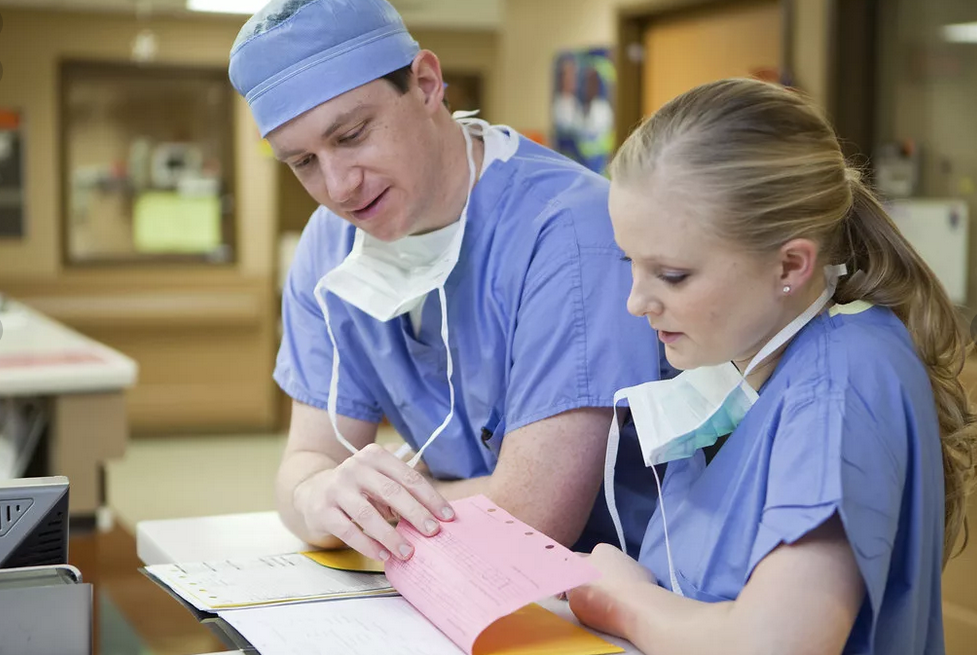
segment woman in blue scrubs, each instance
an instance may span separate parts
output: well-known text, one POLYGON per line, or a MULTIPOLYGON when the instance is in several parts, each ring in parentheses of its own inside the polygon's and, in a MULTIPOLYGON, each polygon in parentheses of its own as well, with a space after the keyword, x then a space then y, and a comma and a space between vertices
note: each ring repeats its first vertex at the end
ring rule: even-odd
POLYGON ((585 624, 627 638, 646 653, 849 653, 943 653, 940 574, 963 527, 965 501, 974 481, 975 422, 958 379, 966 343, 945 290, 844 159, 831 127, 806 100, 779 87, 751 80, 729 80, 704 85, 670 102, 629 137, 613 164, 610 209, 616 238, 632 262, 633 282, 628 311, 646 317, 664 345, 669 363, 684 371, 677 379, 621 390, 630 404, 646 464, 665 465, 659 509, 649 523, 637 563, 611 546, 598 546, 589 559, 605 574, 600 582, 570 593, 571 608, 585 624), (730 361, 742 378, 729 379, 730 361))

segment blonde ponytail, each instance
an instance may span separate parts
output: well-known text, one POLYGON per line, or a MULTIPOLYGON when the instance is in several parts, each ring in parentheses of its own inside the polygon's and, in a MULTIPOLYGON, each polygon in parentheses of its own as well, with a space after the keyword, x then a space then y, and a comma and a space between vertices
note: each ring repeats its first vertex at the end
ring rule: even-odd
POLYGON ((855 172, 848 171, 852 193, 852 208, 845 220, 850 270, 862 272, 838 283, 835 299, 843 303, 859 299, 890 308, 906 325, 929 376, 939 416, 945 487, 944 566, 950 558, 961 530, 966 534, 966 500, 974 492, 977 457, 977 418, 970 410, 967 397, 959 378, 966 357, 967 339, 959 315, 936 276, 901 234, 876 197, 855 172))
POLYGON ((656 176, 675 193, 688 195, 711 218, 710 227, 718 236, 753 252, 773 252, 792 239, 805 237, 821 244, 823 263, 846 263, 852 275, 841 280, 834 299, 842 303, 863 300, 892 309, 907 327, 929 376, 938 413, 945 479, 944 565, 948 560, 961 530, 966 530, 966 500, 974 489, 977 454, 977 425, 958 377, 964 365, 966 338, 955 309, 937 278, 905 239, 855 170, 848 168, 834 132, 820 111, 802 96, 756 80, 734 79, 705 84, 672 100, 641 125, 626 141, 611 164, 611 178, 624 184, 645 184, 656 176))

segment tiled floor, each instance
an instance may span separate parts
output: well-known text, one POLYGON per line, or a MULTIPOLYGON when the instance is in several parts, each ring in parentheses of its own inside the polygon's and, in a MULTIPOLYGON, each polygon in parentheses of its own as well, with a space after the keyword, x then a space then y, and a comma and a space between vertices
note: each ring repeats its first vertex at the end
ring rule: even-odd
MULTIPOLYGON (((243 436, 189 436, 135 439, 131 441, 123 458, 108 464, 106 474, 108 503, 116 519, 133 533, 135 524, 141 520, 259 511, 274 509, 273 482, 285 440, 285 435, 247 435, 243 436)), ((392 428, 381 429, 380 441, 385 443, 399 440, 392 428)))
POLYGON ((274 508, 273 481, 285 440, 281 435, 256 435, 252 436, 190 436, 135 439, 129 443, 125 457, 107 465, 107 500, 116 517, 130 530, 141 520, 268 510, 274 508))

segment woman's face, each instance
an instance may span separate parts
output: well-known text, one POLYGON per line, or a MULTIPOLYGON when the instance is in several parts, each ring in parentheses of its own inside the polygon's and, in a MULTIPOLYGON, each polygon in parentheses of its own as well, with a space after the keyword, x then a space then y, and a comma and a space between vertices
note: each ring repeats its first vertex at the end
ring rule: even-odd
POLYGON ((664 345, 668 361, 678 369, 689 369, 731 361, 745 364, 785 323, 784 265, 779 252, 763 257, 721 240, 708 230, 708 220, 693 214, 685 205, 689 200, 652 185, 644 190, 614 182, 611 187, 609 207, 616 240, 632 263, 633 284, 627 306, 630 314, 646 317, 664 345))

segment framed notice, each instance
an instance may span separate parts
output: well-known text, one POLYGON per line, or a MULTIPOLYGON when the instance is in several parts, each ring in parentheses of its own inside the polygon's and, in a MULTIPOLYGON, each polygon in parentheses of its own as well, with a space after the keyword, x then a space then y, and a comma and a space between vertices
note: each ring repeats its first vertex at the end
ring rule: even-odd
POLYGON ((0 238, 22 238, 24 234, 24 192, 22 115, 16 110, 0 108, 0 238))
POLYGON ((606 48, 597 48, 561 52, 556 55, 553 70, 554 75, 552 105, 553 145, 557 151, 599 173, 604 173, 615 143, 615 115, 613 105, 616 71, 610 50, 606 48))

